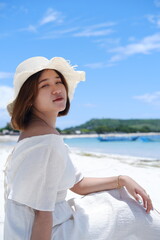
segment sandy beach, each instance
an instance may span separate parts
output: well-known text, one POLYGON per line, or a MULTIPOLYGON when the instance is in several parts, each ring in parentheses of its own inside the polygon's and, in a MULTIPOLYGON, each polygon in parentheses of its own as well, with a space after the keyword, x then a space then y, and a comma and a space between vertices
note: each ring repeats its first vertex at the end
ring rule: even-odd
MULTIPOLYGON (((159 189, 160 181, 160 176, 159 167, 152 165, 134 164, 134 156, 132 160, 129 161, 124 157, 117 159, 115 155, 110 155, 98 153, 86 152, 76 150, 72 150, 70 154, 72 160, 75 164, 80 170, 84 176, 99 177, 111 176, 118 175, 128 175, 136 180, 140 184, 144 187, 152 199, 154 206, 160 211, 160 187, 159 189)), ((8 155, 13 149, 13 145, 5 144, 10 141, 16 142, 19 136, 9 136, 0 136, 0 140, 2 144, 0 146, 0 190, 1 188, 0 195, 0 239, 3 239, 3 233, 4 211, 4 202, 3 173, 4 165, 8 155)), ((74 197, 81 197, 75 194, 70 191, 68 191, 67 199, 74 197)))

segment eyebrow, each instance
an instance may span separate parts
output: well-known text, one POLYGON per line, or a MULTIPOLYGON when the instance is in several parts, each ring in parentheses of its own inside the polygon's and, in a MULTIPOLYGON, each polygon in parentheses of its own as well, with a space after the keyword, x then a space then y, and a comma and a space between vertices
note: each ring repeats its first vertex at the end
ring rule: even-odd
POLYGON ((43 79, 39 81, 38 85, 42 82, 49 80, 50 79, 43 79))
MULTIPOLYGON (((50 81, 50 79, 48 78, 44 79, 43 79, 38 82, 38 86, 41 82, 47 81, 50 81)), ((60 79, 60 76, 56 76, 59 77, 60 79)))

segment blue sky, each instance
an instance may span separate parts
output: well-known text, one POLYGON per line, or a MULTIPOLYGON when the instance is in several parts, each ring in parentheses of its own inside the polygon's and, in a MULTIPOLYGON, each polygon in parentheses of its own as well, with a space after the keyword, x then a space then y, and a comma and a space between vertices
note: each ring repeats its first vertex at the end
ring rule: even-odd
POLYGON ((6 105, 13 93, 13 77, 15 69, 19 63, 27 58, 35 56, 44 56, 50 58, 57 56, 63 57, 70 61, 72 65, 78 65, 77 70, 81 70, 86 71, 86 82, 81 82, 76 90, 69 115, 58 119, 57 124, 61 129, 72 126, 78 125, 93 118, 145 119, 148 118, 160 118, 160 0, 102 0, 96 1, 90 0, 72 1, 74 0, 43 1, 19 0, 11 1, 0 1, 0 100, 0 127, 4 127, 10 118, 6 110, 6 105))

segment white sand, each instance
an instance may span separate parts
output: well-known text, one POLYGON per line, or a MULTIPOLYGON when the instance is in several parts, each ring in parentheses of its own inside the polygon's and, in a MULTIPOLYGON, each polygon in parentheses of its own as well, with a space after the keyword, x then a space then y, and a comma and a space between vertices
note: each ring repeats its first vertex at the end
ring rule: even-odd
MULTIPOLYGON (((135 163, 135 158, 127 162, 127 157, 122 159, 117 160, 115 156, 111 156, 103 154, 85 154, 81 152, 73 152, 70 154, 73 161, 82 172, 86 176, 97 177, 101 177, 119 175, 128 175, 133 178, 146 189, 152 199, 154 206, 160 211, 160 174, 159 167, 149 166, 144 166, 138 162, 136 166, 132 164, 135 163)), ((0 207, 0 239, 3 239, 3 228, 4 214, 4 210, 3 205, 4 207, 3 176, 3 171, 4 164, 8 155, 14 147, 4 145, 4 147, 0 149, 0 207)), ((77 195, 69 191, 66 199, 77 195)), ((3 142, 7 141, 11 138, 8 135, 8 137, 3 138, 3 142)), ((18 136, 11 137, 15 141, 17 141, 18 136)))

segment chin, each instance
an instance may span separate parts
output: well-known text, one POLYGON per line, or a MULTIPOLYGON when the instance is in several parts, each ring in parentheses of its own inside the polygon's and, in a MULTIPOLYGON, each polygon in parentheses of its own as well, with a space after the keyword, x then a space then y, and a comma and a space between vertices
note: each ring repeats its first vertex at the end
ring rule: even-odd
POLYGON ((60 112, 64 111, 66 107, 62 108, 58 111, 60 112))
POLYGON ((63 106, 58 108, 58 112, 61 112, 65 110, 66 106, 67 105, 64 106, 63 104, 63 106))

